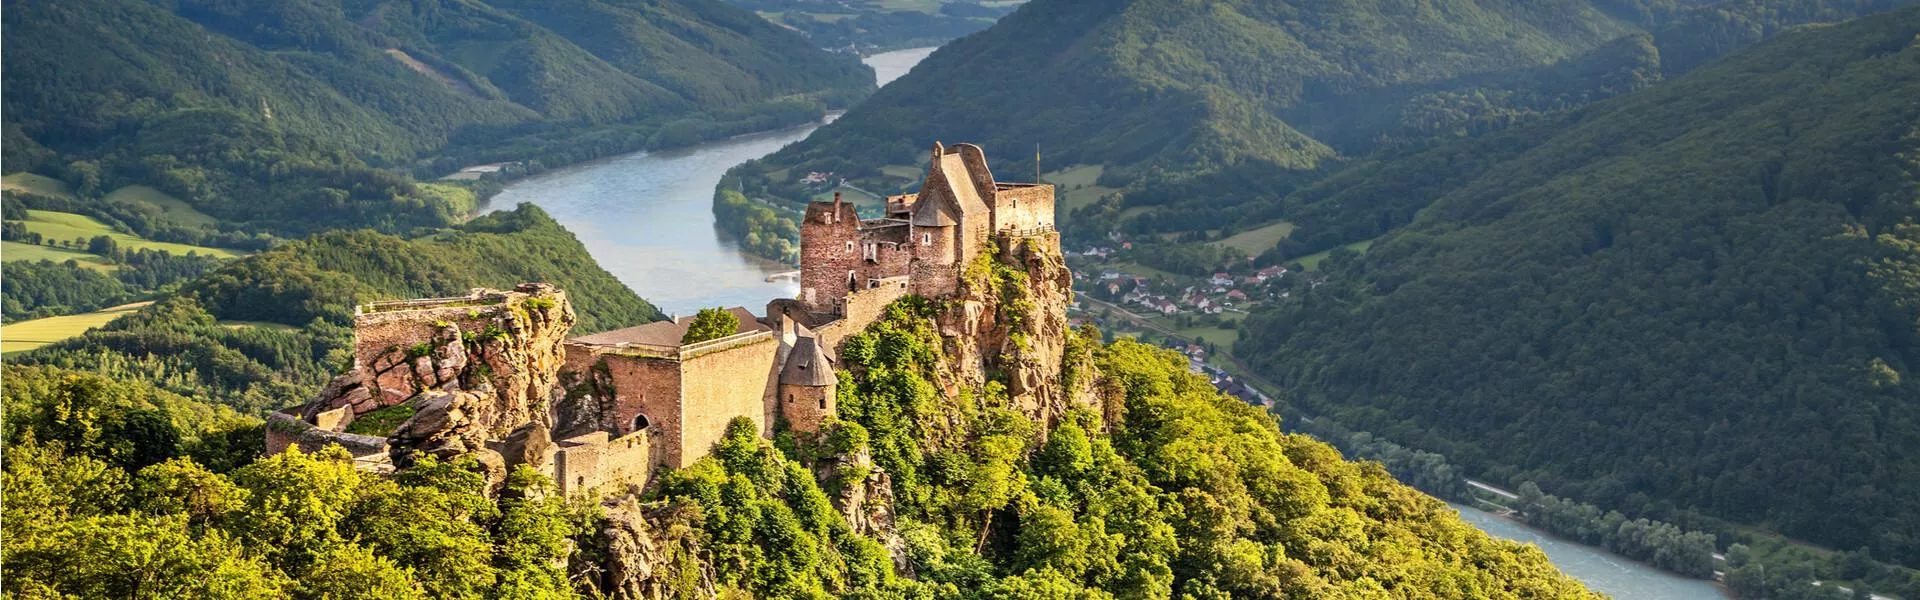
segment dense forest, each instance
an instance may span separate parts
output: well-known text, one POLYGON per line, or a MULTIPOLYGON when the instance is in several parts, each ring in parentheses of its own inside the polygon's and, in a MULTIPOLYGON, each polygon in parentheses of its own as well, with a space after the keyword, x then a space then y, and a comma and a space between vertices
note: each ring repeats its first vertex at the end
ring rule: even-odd
POLYGON ((663 319, 659 311, 595 264, 577 239, 536 207, 522 204, 517 210, 488 214, 454 229, 431 231, 411 240, 370 231, 336 231, 293 242, 231 263, 183 285, 180 291, 138 312, 83 335, 8 360, 12 363, 52 365, 109 374, 120 380, 149 382, 161 389, 256 414, 308 399, 326 380, 346 367, 354 305, 369 300, 464 295, 473 287, 507 288, 529 280, 553 283, 567 290, 578 315, 577 332, 593 332, 663 319))
POLYGON ((872 72, 852 57, 826 54, 800 35, 713 0, 649 2, 416 2, 312 0, 267 3, 10 0, 6 1, 4 171, 33 171, 72 180, 91 179, 103 191, 134 183, 150 185, 224 221, 279 235, 304 235, 329 227, 373 227, 389 232, 449 224, 468 207, 450 205, 395 171, 437 176, 481 160, 539 159, 552 165, 608 153, 679 144, 817 118, 826 107, 847 105, 872 89, 872 72))
POLYGON ((1560 117, 1361 166, 1345 187, 1327 186, 1323 208, 1348 223, 1410 219, 1360 255, 1342 251, 1320 264, 1327 281, 1247 320, 1234 351, 1290 389, 1287 402, 1406 444, 1444 454, 1471 471, 1499 480, 1537 480, 1545 491, 1633 514, 1692 521, 1707 517, 1763 527, 1837 548, 1868 548, 1878 558, 1920 565, 1920 466, 1907 451, 1920 445, 1920 403, 1910 372, 1920 360, 1915 244, 1920 110, 1920 7, 1836 25, 1804 28, 1662 84, 1560 117))
POLYGON ((50 369, 8 367, 5 491, 11 514, 2 565, 11 591, 28 596, 252 598, 599 598, 600 559, 612 551, 607 511, 632 504, 671 523, 656 554, 673 597, 940 599, 1417 597, 1422 598, 1599 598, 1553 568, 1539 549, 1494 539, 1462 522, 1442 503, 1395 481, 1376 463, 1350 463, 1323 442, 1280 432, 1270 415, 1217 392, 1174 354, 1124 340, 1104 347, 1093 332, 1067 333, 1124 408, 1106 417, 1078 409, 1050 427, 1013 411, 998 382, 974 396, 941 397, 930 382, 942 359, 927 303, 909 298, 848 345, 841 416, 818 435, 782 434, 770 444, 749 421, 737 420, 707 459, 673 472, 642 496, 605 505, 558 497, 543 477, 524 466, 494 495, 472 461, 423 461, 388 479, 362 474, 339 452, 281 454, 248 461, 248 449, 221 445, 236 432, 259 432, 257 423, 142 384, 50 369), (839 486, 866 478, 845 457, 869 456, 896 475, 898 561, 881 542, 856 532, 829 500, 839 486))
MULTIPOLYGON (((1363 157, 1398 154, 1560 115, 1604 99, 1639 90, 1799 24, 1840 20, 1906 3, 1902 0, 1844 1, 1555 0, 1550 2, 1233 2, 1187 3, 1158 0, 1079 2, 1036 0, 986 30, 943 47, 910 73, 800 143, 736 172, 749 190, 763 190, 775 200, 801 201, 784 186, 811 172, 833 172, 884 194, 912 182, 883 173, 882 166, 916 164, 933 140, 975 142, 994 152, 1042 150, 1048 170, 1079 164, 1107 165, 1100 183, 1124 193, 1063 220, 1068 234, 1088 240, 1114 230, 1135 234, 1188 232, 1296 218, 1289 195, 1363 157)), ((1336 220, 1302 228, 1317 246, 1294 255, 1332 248, 1317 228, 1384 227, 1336 220)))

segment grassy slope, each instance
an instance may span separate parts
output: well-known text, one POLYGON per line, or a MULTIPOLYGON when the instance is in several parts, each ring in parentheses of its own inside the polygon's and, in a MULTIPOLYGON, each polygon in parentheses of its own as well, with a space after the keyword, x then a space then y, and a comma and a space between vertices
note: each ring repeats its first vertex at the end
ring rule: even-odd
POLYGON ((36 210, 29 210, 27 218, 23 220, 29 230, 55 240, 90 239, 104 234, 119 243, 122 248, 132 250, 140 249, 161 250, 180 255, 191 252, 223 258, 234 258, 242 254, 232 250, 147 240, 136 235, 117 232, 107 225, 89 216, 70 213, 36 210))
POLYGON ((98 255, 81 251, 9 241, 0 241, 0 248, 5 248, 0 254, 0 260, 11 261, 31 261, 48 260, 56 262, 64 262, 68 260, 75 260, 84 267, 106 270, 117 268, 98 255))
POLYGON ((215 218, 196 209, 186 202, 151 187, 143 185, 129 185, 110 192, 102 198, 107 202, 150 206, 159 210, 169 222, 181 227, 196 228, 213 226, 218 222, 215 218))

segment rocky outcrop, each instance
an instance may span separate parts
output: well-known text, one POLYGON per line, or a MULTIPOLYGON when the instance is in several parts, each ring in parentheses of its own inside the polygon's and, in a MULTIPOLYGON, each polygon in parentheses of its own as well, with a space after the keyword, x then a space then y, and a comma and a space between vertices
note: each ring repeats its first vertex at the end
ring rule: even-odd
POLYGON ((497 437, 503 437, 516 427, 536 421, 552 426, 548 405, 558 384, 559 374, 565 363, 564 341, 577 318, 564 291, 552 285, 535 283, 518 286, 514 291, 528 295, 525 299, 507 302, 503 310, 495 311, 487 334, 476 336, 467 345, 475 364, 465 372, 470 381, 485 380, 494 390, 492 409, 481 415, 481 421, 497 437))
POLYGON ((989 373, 1002 376, 1012 407, 1049 425, 1075 402, 1088 402, 1092 397, 1078 380, 1070 392, 1061 385, 1069 336, 1066 312, 1072 301, 1071 275, 1059 250, 1058 233, 1048 232, 1022 237, 1001 236, 990 268, 970 270, 959 295, 936 319, 945 342, 951 370, 959 385, 984 386, 989 373))
POLYGON ((446 459, 485 449, 488 433, 479 416, 489 409, 491 390, 483 388, 476 391, 430 391, 413 398, 416 413, 399 426, 388 438, 392 462, 401 469, 410 466, 418 454, 427 454, 446 459))
POLYGON ((832 505, 847 522, 854 533, 876 539, 887 549, 897 572, 908 577, 914 576, 906 543, 896 530, 894 494, 890 474, 872 462, 869 450, 863 448, 855 453, 830 457, 814 464, 814 473, 817 481, 830 482, 829 489, 837 488, 831 499, 832 505), (849 475, 859 475, 854 481, 847 481, 849 475))
POLYGON ((603 526, 577 560, 571 562, 571 579, 587 583, 604 597, 616 600, 651 600, 688 597, 712 598, 716 596, 715 576, 710 565, 701 560, 698 539, 699 511, 697 506, 685 503, 641 504, 631 494, 602 502, 601 509, 606 516, 603 526))

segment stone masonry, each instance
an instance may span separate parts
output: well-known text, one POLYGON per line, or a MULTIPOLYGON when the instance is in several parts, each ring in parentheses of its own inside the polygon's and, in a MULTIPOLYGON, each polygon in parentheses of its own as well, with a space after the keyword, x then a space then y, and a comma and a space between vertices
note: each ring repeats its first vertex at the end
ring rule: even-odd
MULTIPOLYGON (((836 413, 836 355, 841 342, 883 316, 887 304, 909 294, 956 301, 964 324, 952 333, 980 331, 994 319, 964 310, 981 302, 963 284, 967 268, 993 247, 993 238, 1047 242, 1057 257, 1052 185, 996 182, 978 145, 934 145, 921 191, 887 198, 881 217, 862 220, 853 206, 837 198, 808 205, 801 228, 801 289, 796 298, 769 302, 764 318, 734 307, 742 325, 732 335, 693 344, 679 343, 692 321, 684 318, 567 339, 575 315, 564 292, 547 284, 524 284, 511 291, 477 289, 463 297, 373 303, 356 310, 354 366, 331 382, 314 402, 275 413, 268 426, 269 452, 295 445, 308 450, 337 442, 368 461, 405 467, 418 454, 476 455, 496 479, 520 463, 549 474, 570 496, 646 485, 660 469, 684 467, 705 456, 733 419, 747 417, 769 436, 780 423, 796 431, 817 431, 836 413), (413 409, 414 413, 384 438, 347 432, 354 421, 384 410, 413 409)), ((1016 357, 1035 349, 966 346, 955 349, 1016 357)), ((1025 371, 1012 364, 1024 389, 1045 369, 1025 371)))

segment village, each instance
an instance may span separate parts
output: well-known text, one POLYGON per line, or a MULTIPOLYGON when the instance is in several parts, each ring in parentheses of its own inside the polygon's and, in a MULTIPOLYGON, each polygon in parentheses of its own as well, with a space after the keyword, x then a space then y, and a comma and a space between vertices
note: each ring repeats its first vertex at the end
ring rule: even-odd
POLYGON ((1082 245, 1063 251, 1074 273, 1075 302, 1069 313, 1075 325, 1092 323, 1107 337, 1129 337, 1178 351, 1188 358, 1190 371, 1207 376, 1218 390, 1258 406, 1271 406, 1273 399, 1259 388, 1275 389, 1270 385, 1257 385, 1231 352, 1242 322, 1254 308, 1290 297, 1302 286, 1318 286, 1325 278, 1297 264, 1254 267, 1248 262, 1223 267, 1206 277, 1185 276, 1142 265, 1131 256, 1134 244, 1116 233, 1102 243, 1082 245))

